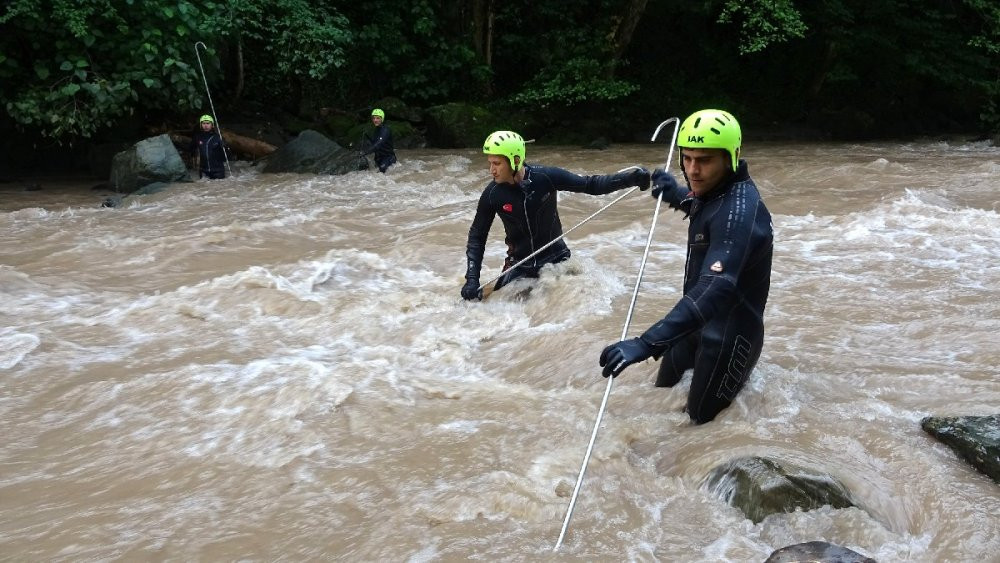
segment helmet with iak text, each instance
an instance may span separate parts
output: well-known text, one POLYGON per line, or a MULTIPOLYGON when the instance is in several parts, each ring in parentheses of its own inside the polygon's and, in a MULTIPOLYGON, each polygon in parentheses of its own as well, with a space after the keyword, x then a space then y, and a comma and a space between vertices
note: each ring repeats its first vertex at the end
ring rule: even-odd
MULTIPOLYGON (((737 170, 740 155, 741 143, 741 128, 735 117, 726 111, 713 109, 705 109, 694 113, 684 120, 678 132, 677 147, 696 149, 725 149, 729 154, 733 171, 737 170)), ((680 152, 678 157, 683 170, 683 163, 680 152)))
POLYGON ((509 160, 512 171, 517 172, 520 165, 524 163, 526 151, 524 138, 517 133, 510 131, 495 131, 488 136, 484 143, 483 150, 483 154, 504 156, 509 160), (518 157, 519 161, 515 163, 515 157, 518 157))

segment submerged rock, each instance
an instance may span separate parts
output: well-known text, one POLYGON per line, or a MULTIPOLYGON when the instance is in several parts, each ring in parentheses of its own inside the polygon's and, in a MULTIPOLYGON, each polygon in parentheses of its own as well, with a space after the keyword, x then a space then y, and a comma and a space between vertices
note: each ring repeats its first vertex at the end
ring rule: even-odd
POLYGON ((850 549, 820 541, 811 541, 782 548, 773 552, 764 563, 797 563, 801 562, 820 563, 877 563, 874 559, 865 556, 850 549))
POLYGON ((926 417, 920 423, 924 430, 949 447, 962 458, 978 470, 993 479, 996 483, 1000 484, 1000 414, 985 416, 943 417, 926 417))
POLYGON ((744 457, 735 459, 712 470, 706 479, 704 487, 733 506, 740 509, 753 523, 758 523, 770 514, 794 512, 797 508, 806 511, 829 505, 835 508, 845 508, 855 506, 846 487, 828 475, 793 465, 759 457, 744 457))

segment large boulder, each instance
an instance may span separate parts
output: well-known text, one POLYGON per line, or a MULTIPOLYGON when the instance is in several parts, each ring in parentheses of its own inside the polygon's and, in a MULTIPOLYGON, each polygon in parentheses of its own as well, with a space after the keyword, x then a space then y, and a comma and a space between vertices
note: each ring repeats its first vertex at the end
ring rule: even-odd
POLYGON ((119 153, 128 150, 131 146, 126 142, 115 142, 113 143, 97 143, 89 146, 87 150, 87 166, 90 173, 97 178, 110 176, 114 157, 119 153))
POLYGON ((835 508, 847 508, 855 505, 847 488, 831 476, 787 463, 759 457, 742 457, 730 461, 712 470, 705 482, 706 489, 740 510, 754 523, 758 523, 771 514, 793 512, 798 509, 806 511, 829 505, 835 508))
POLYGON ((308 129, 303 131, 294 139, 270 155, 261 170, 266 173, 282 173, 286 172, 319 174, 340 175, 366 168, 368 163, 361 159, 356 150, 347 150, 317 131, 308 129))
POLYGON ((978 470, 993 479, 996 483, 1000 484, 1000 414, 984 416, 942 417, 926 417, 920 423, 924 430, 948 446, 958 455, 978 470))
POLYGON ((189 180, 188 171, 180 155, 167 133, 140 141, 127 150, 117 153, 112 160, 109 182, 111 187, 119 192, 133 192, 153 183, 168 183, 189 180))
POLYGON ((821 541, 811 541, 782 548, 773 552, 764 563, 877 563, 873 559, 847 548, 821 541))

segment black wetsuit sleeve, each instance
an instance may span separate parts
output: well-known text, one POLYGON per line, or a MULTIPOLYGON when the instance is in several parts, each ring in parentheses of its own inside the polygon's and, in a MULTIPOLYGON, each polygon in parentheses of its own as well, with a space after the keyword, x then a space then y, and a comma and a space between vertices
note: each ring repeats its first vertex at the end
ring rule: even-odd
POLYGON ((642 335, 642 339, 656 350, 657 355, 661 354, 674 343, 702 327, 737 298, 737 284, 740 273, 751 254, 757 214, 764 211, 756 191, 749 182, 733 185, 720 208, 708 219, 709 238, 710 242, 695 284, 663 319, 652 326, 642 335))
POLYGON ((581 176, 560 168, 552 167, 541 167, 534 172, 548 176, 556 190, 567 191, 592 195, 602 195, 633 186, 630 182, 631 171, 606 175, 581 176))
POLYGON ((681 205, 685 202, 689 202, 693 196, 688 188, 679 185, 671 189, 664 189, 662 192, 662 201, 668 205, 671 209, 687 211, 689 205, 681 205))
POLYGON ((480 197, 475 216, 469 231, 466 254, 467 262, 467 270, 465 276, 467 280, 479 280, 482 263, 484 257, 486 241, 496 213, 492 206, 490 194, 493 187, 492 182, 480 197))

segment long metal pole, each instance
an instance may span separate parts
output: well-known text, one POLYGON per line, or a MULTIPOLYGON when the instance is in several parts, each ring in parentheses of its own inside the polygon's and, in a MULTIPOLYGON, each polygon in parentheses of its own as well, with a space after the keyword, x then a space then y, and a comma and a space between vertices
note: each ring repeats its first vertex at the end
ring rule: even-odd
POLYGON ((207 50, 207 46, 203 42, 199 41, 195 43, 196 55, 203 80, 206 92, 210 105, 217 133, 223 143, 223 153, 227 168, 231 177, 233 174, 225 147, 222 135, 222 129, 213 104, 207 80, 198 49, 199 44, 203 48, 207 50))
MULTIPOLYGON (((526 257, 503 271, 481 285, 479 288, 480 292, 488 285, 532 258, 556 242, 564 238, 571 232, 626 197, 638 188, 632 187, 609 203, 580 222, 576 225, 565 231, 560 236, 555 238, 526 257)), ((619 170, 616 174, 632 169, 640 168, 638 165, 634 165, 619 170)))
MULTIPOLYGON (((612 388, 614 377, 608 377, 606 387, 585 456, 579 472, 570 503, 567 510, 561 531, 553 551, 558 551, 563 541, 569 525, 583 480, 612 388)), ((625 339, 631 320, 649 251, 662 199, 662 191, 657 200, 643 255, 641 261, 635 286, 622 331, 620 341, 625 339)), ((651 141, 655 141, 661 129, 670 122, 675 122, 674 134, 669 147, 667 159, 664 169, 669 169, 678 131, 679 119, 675 117, 664 121, 657 128, 652 137, 651 141)))

